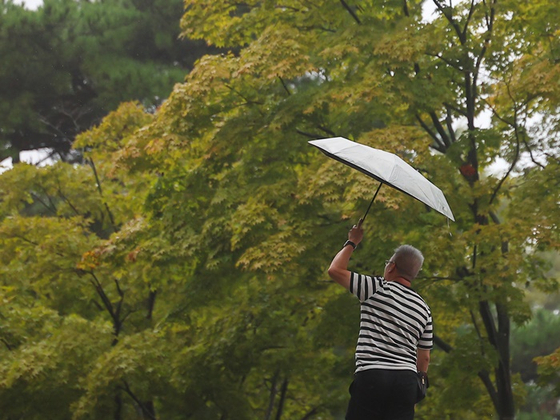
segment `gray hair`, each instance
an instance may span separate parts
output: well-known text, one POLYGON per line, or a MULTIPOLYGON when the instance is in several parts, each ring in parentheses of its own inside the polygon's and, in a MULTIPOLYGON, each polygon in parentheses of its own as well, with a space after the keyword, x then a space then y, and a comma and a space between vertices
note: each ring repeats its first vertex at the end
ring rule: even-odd
POLYGON ((395 251, 393 259, 399 273, 404 277, 411 281, 416 277, 422 266, 424 259, 423 254, 417 249, 409 245, 400 245, 395 251))

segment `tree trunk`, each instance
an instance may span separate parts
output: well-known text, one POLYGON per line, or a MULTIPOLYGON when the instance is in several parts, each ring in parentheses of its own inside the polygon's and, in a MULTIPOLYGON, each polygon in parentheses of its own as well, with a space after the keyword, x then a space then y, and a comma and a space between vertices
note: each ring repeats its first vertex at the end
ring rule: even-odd
POLYGON ((154 406, 153 401, 148 401, 143 404, 142 411, 142 415, 144 419, 151 420, 156 419, 155 407, 154 406))
MULTIPOLYGON (((510 365, 509 339, 510 335, 510 320, 506 310, 502 305, 497 304, 496 306, 498 325, 497 329, 488 302, 480 302, 479 309, 480 314, 483 320, 490 344, 494 347, 499 357, 498 364, 495 369, 496 393, 490 392, 493 396, 492 400, 500 420, 513 420, 515 417, 515 409, 512 388, 510 365)), ((489 384, 486 380, 485 384, 488 389, 489 384)))
POLYGON ((120 394, 120 390, 117 389, 116 392, 114 399, 115 403, 114 418, 114 420, 122 420, 122 399, 120 394))
POLYGON ((272 415, 275 400, 277 392, 278 392, 277 388, 277 384, 279 373, 277 371, 272 379, 272 382, 270 394, 268 407, 265 416, 264 420, 270 420, 272 415))
POLYGON ((284 406, 289 382, 287 378, 283 381, 280 393, 280 399, 275 420, 281 420, 281 417, 283 412, 283 408, 284 406))
POLYGON ((510 364, 510 319, 506 309, 501 304, 496 304, 498 323, 498 330, 496 339, 499 358, 499 363, 495 372, 498 394, 498 398, 499 408, 498 412, 501 420, 513 420, 515 417, 515 410, 512 386, 510 364))

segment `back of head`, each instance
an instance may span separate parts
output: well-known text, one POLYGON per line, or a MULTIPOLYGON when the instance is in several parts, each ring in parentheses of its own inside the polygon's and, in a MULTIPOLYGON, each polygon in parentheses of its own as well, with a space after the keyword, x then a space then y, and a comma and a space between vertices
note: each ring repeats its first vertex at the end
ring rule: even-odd
POLYGON ((409 245, 402 245, 396 249, 393 258, 398 271, 401 276, 411 281, 416 277, 422 266, 424 258, 421 252, 417 249, 409 245))

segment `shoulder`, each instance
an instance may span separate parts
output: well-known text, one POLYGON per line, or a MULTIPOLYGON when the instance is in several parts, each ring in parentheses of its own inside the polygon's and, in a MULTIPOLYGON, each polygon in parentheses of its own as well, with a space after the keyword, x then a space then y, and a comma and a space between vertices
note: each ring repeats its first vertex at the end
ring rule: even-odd
POLYGON ((387 283, 383 277, 377 276, 372 276, 360 274, 355 272, 351 272, 350 276, 350 280, 349 291, 353 294, 357 296, 361 301, 365 301, 379 290, 385 287, 386 283, 387 283))
POLYGON ((431 316, 431 311, 429 306, 424 299, 418 292, 411 288, 405 286, 399 285, 399 292, 403 294, 400 295, 409 302, 413 304, 417 311, 421 312, 426 314, 426 316, 431 316))
POLYGON ((431 317, 431 310, 428 304, 422 296, 417 292, 413 290, 413 292, 418 303, 418 305, 424 309, 429 317, 431 317))

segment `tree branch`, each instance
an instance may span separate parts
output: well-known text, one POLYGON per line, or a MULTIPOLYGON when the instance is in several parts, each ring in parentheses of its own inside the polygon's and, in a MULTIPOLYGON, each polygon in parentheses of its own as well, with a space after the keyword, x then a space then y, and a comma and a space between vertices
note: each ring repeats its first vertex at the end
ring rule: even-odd
POLYGON ((11 345, 3 338, 1 338, 0 341, 2 341, 5 345, 9 351, 12 351, 13 349, 11 345))
POLYGON ((508 370, 509 368, 510 359, 509 354, 509 339, 511 323, 506 306, 499 303, 496 304, 496 309, 498 325, 498 350, 501 362, 508 370))
POLYGON ((432 0, 438 9, 444 16, 454 29, 462 45, 466 44, 466 36, 464 36, 462 31, 457 22, 453 18, 453 7, 444 7, 441 2, 437 0, 432 0))
POLYGON ((244 100, 246 104, 251 105, 263 105, 263 103, 258 101, 253 101, 248 99, 238 91, 230 85, 228 84, 225 85, 225 86, 240 97, 244 100))
POLYGON ((494 190, 489 201, 489 204, 492 204, 503 184, 513 170, 519 159, 520 153, 520 142, 519 140, 520 136, 518 124, 517 125, 518 108, 513 97, 509 91, 509 86, 508 90, 510 98, 514 104, 514 117, 513 123, 506 122, 506 120, 500 117, 498 113, 492 106, 488 104, 492 110, 493 113, 502 121, 513 127, 515 135, 516 143, 516 148, 514 157, 508 170, 506 173, 498 183, 498 184, 494 190))
POLYGON ((105 292, 102 285, 93 271, 86 272, 92 276, 90 280, 92 284, 95 288, 103 303, 106 309, 109 313, 113 322, 114 338, 112 345, 116 345, 122 324, 123 320, 120 319, 120 314, 124 298, 124 292, 121 290, 117 280, 115 280, 120 298, 116 308, 114 306, 105 292))
POLYGON ((461 65, 461 63, 458 59, 455 63, 440 54, 431 54, 427 53, 428 56, 434 57, 439 59, 451 67, 461 72, 465 70, 464 69, 461 65))
POLYGON ((282 384, 280 392, 280 399, 276 415, 275 420, 281 420, 281 415, 282 417, 283 410, 285 403, 288 386, 289 382, 287 378, 285 378, 282 384))
MULTIPOLYGON (((121 312, 125 294, 124 293, 120 287, 120 285, 117 279, 114 279, 118 294, 119 294, 120 298, 115 311, 115 335, 118 337, 121 328, 123 323, 124 319, 125 318, 121 319, 121 312)), ((126 316, 130 315, 130 313, 126 315, 126 316)))
POLYGON ((479 301, 479 312, 481 315, 487 334, 489 343, 495 348, 498 349, 497 336, 497 331, 495 323, 492 317, 492 315, 488 301, 479 301))
POLYGON ((58 192, 60 197, 67 203, 75 214, 75 215, 80 216, 80 214, 76 208, 70 201, 62 192, 60 189, 61 188, 58 188, 58 192))
POLYGON ((352 9, 344 0, 340 0, 340 2, 345 9, 349 12, 355 21, 359 24, 361 24, 361 21, 352 9))
POLYGON ((93 279, 90 279, 91 282, 101 299, 103 304, 113 320, 115 319, 115 315, 112 303, 105 293, 103 288, 97 277, 93 271, 86 272, 91 275, 93 279))
POLYGON ((308 133, 298 129, 296 129, 296 131, 297 133, 309 138, 314 139, 318 139, 322 138, 322 136, 318 134, 308 133))
POLYGON ((269 402, 266 413, 264 419, 266 420, 270 420, 271 418, 275 400, 277 392, 277 382, 279 374, 279 373, 280 372, 276 371, 272 379, 272 384, 269 397, 269 402))
POLYGON ((453 347, 441 339, 438 335, 434 334, 433 339, 434 337, 434 344, 440 348, 442 350, 447 353, 450 353, 453 349, 453 347))
POLYGON ((304 415, 301 420, 308 420, 312 418, 319 410, 319 407, 314 407, 304 415))
POLYGON ((478 372, 478 375, 484 384, 490 396, 494 406, 497 409, 499 406, 498 400, 498 396, 495 388, 489 376, 489 374, 486 370, 482 370, 478 372))
POLYGON ((114 218, 110 209, 108 205, 104 199, 101 183, 97 172, 96 167, 92 158, 89 158, 88 161, 89 162, 94 174, 98 191, 102 199, 104 205, 107 211, 113 231, 117 233, 118 230, 115 223, 114 218))
POLYGON ((467 116, 467 111, 447 102, 443 102, 443 105, 447 107, 446 108, 450 109, 465 117, 467 116))
POLYGON ((103 309, 103 308, 95 299, 91 299, 91 301, 98 309, 102 311, 103 309))
POLYGON ((446 107, 447 109, 446 123, 447 129, 451 139, 451 142, 455 144, 456 140, 455 132, 452 126, 452 115, 450 107, 446 107))
MULTIPOLYGON (((16 235, 12 235, 11 237, 20 239, 25 242, 30 244, 36 247, 39 247, 40 245, 39 243, 35 242, 24 237, 20 235, 14 234, 16 235)), ((57 251, 53 253, 61 257, 65 257, 65 255, 57 251)))
POLYGON ((56 213, 57 209, 56 205, 54 202, 51 196, 47 191, 46 188, 42 187, 41 188, 41 189, 47 198, 51 206, 55 211, 56 213))
POLYGON ((466 37, 468 26, 473 15, 474 14, 475 2, 474 0, 471 0, 471 4, 469 9, 469 13, 465 22, 465 23, 462 34, 466 39, 466 37))
POLYGON ((419 122, 421 126, 435 142, 435 146, 432 147, 442 153, 445 153, 446 149, 445 145, 441 142, 436 133, 431 130, 418 114, 416 114, 416 118, 418 122, 419 122))
POLYGON ((277 76, 281 83, 285 91, 287 92, 288 96, 291 96, 292 94, 285 83, 282 77, 278 76, 277 76))
POLYGON ((546 167, 543 165, 537 161, 536 161, 534 157, 531 149, 529 145, 526 140, 526 138, 523 134, 522 139, 523 143, 525 146, 525 147, 529 153, 531 160, 533 163, 543 169, 546 167))
POLYGON ((148 303, 147 307, 148 307, 146 318, 146 319, 151 320, 152 318, 153 310, 154 310, 157 293, 157 290, 150 290, 148 298, 148 303))
POLYGON ((323 131, 329 135, 333 136, 333 137, 337 135, 334 132, 328 128, 321 125, 320 125, 316 128, 318 128, 323 131))
POLYGON ((451 144, 449 137, 434 111, 433 111, 429 113, 429 114, 435 127, 443 142, 447 149, 451 144))
POLYGON ((57 211, 56 207, 52 208, 46 203, 36 194, 32 192, 30 194, 34 200, 35 200, 45 207, 46 209, 56 215, 57 211))
POLYGON ((471 310, 470 309, 471 320, 472 322, 478 337, 480 341, 480 345, 481 353, 483 356, 485 354, 484 347, 482 343, 483 339, 482 335, 477 322, 473 311, 471 310))
POLYGON ((118 387, 127 393, 135 402, 140 408, 144 414, 148 416, 150 420, 157 420, 155 413, 154 413, 145 406, 135 395, 131 390, 126 380, 123 379, 124 387, 118 387))
MULTIPOLYGON (((493 0, 490 9, 490 15, 487 20, 487 30, 485 40, 482 48, 475 65, 475 70, 473 76, 473 85, 476 87, 481 65, 484 57, 486 53, 487 49, 492 37, 493 25, 495 17, 495 10, 493 6, 495 4, 495 0, 493 0)), ((465 29, 466 32, 466 26, 465 29)))

